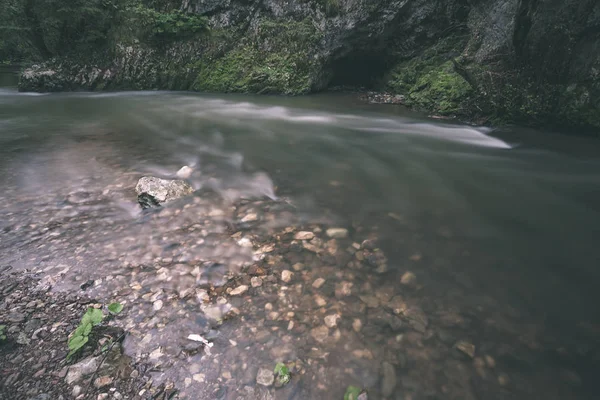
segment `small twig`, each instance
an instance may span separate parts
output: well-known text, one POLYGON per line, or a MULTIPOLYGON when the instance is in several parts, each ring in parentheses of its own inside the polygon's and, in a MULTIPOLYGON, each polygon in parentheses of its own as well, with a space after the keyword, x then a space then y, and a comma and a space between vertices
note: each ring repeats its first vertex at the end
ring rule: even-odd
POLYGON ((120 342, 122 338, 126 335, 126 332, 123 332, 109 347, 106 352, 103 358, 96 369, 89 382, 84 393, 84 396, 86 396, 89 390, 93 383, 93 382, 101 367, 110 353, 110 352, 115 345, 116 344, 120 342))

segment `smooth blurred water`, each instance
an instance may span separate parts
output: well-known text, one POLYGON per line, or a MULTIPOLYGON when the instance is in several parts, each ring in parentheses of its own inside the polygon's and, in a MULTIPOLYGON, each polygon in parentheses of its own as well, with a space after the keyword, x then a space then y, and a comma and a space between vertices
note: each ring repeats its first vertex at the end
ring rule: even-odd
MULTIPOLYGON (((139 213, 131 190, 137 176, 147 173, 170 177, 183 165, 193 166, 197 172, 190 178, 196 189, 211 188, 227 200, 246 198, 285 199, 304 221, 329 221, 361 231, 376 232, 393 271, 414 270, 426 291, 427 300, 463 309, 478 309, 489 299, 566 341, 573 340, 589 349, 598 349, 597 330, 600 325, 600 246, 600 141, 520 128, 487 129, 432 119, 391 106, 363 104, 348 94, 327 94, 293 98, 151 92, 125 93, 18 94, 13 88, 0 89, 0 230, 4 229, 0 246, 0 261, 29 269, 28 260, 42 254, 58 263, 60 256, 87 244, 92 232, 99 247, 128 251, 124 236, 145 235, 138 222, 139 213), (63 213, 61 199, 68 198, 75 204, 78 192, 99 193, 114 184, 120 188, 119 196, 72 210, 74 218, 82 218, 81 234, 71 233, 68 241, 47 252, 27 226, 47 224, 53 213, 63 213), (132 224, 124 233, 112 232, 110 226, 132 224)), ((112 267, 109 259, 89 261, 100 274, 112 267)), ((593 373, 594 363, 573 366, 581 376, 593 373)), ((597 386, 584 379, 583 397, 597 386)), ((168 229, 153 225, 152 230, 168 229)))

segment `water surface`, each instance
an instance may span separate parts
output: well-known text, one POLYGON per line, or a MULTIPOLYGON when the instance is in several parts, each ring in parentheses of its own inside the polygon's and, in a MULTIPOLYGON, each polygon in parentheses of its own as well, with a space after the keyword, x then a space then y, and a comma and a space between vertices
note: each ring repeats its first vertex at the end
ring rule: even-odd
POLYGON ((187 398, 342 398, 347 384, 369 387, 370 398, 591 399, 599 394, 595 380, 598 364, 600 253, 600 143, 593 140, 513 128, 493 130, 433 119, 392 106, 367 105, 344 93, 291 98, 152 92, 122 93, 18 94, 14 88, 2 88, 0 100, 0 264, 36 271, 58 290, 78 290, 81 283, 94 278, 94 295, 126 302, 129 312, 122 322, 133 333, 127 341, 128 351, 138 360, 157 363, 157 380, 173 381, 187 398), (138 178, 148 174, 172 178, 183 164, 195 168, 190 180, 198 194, 155 212, 141 213, 133 189, 138 178), (206 300, 206 296, 242 274, 257 263, 270 269, 261 288, 251 288, 246 296, 206 300), (295 362, 298 371, 287 388, 268 390, 256 385, 256 366, 272 366, 276 361, 295 362), (314 230, 334 259, 305 250, 295 253, 293 239, 281 239, 287 230, 314 230), (427 318, 425 331, 405 322, 393 327, 392 298, 400 298, 427 318), (212 354, 186 352, 188 333, 216 334, 212 354), (316 340, 313 334, 331 313, 341 315, 325 341, 316 340), (395 387, 390 395, 383 389, 385 362, 395 370, 395 387), (329 227, 347 227, 350 237, 331 242, 323 231, 329 227), (356 252, 385 255, 386 263, 374 262, 371 270, 356 252), (474 360, 454 348, 461 340, 476 345, 474 360), (292 282, 281 282, 282 269, 295 272, 292 282), (400 283, 408 271, 417 277, 413 284, 400 283), (281 247, 266 253, 256 248, 272 243, 281 247), (318 291, 311 284, 319 276, 327 281, 318 291), (369 238, 378 244, 368 249, 359 244, 369 238), (351 294, 340 294, 343 284, 352 284, 351 294), (324 299, 325 305, 314 305, 316 294, 324 299), (222 321, 233 308, 235 317, 222 321))

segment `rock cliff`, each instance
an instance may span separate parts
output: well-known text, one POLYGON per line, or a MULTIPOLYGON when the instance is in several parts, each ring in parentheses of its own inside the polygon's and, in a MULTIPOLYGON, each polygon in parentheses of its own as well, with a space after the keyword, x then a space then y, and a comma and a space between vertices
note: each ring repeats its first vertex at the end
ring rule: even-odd
POLYGON ((600 128, 600 2, 593 0, 181 0, 159 10, 206 17, 209 32, 159 42, 147 40, 124 31, 123 26, 111 28, 110 45, 90 58, 66 53, 25 69, 20 80, 20 90, 37 91, 149 89, 174 89, 219 92, 276 93, 294 95, 324 90, 332 86, 365 87, 403 95, 407 104, 439 114, 490 121, 578 126, 592 130, 600 128))

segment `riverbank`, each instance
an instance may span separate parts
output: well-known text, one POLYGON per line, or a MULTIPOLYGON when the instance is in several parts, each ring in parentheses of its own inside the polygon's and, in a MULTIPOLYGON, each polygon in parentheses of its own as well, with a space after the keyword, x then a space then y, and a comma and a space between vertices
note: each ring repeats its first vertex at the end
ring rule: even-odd
POLYGON ((537 3, 514 0, 465 2, 461 1, 437 2, 429 0, 402 2, 383 0, 356 3, 343 0, 296 0, 282 4, 274 1, 245 3, 235 0, 223 6, 213 2, 177 1, 161 6, 145 0, 127 0, 113 7, 97 4, 65 4, 62 9, 77 13, 82 6, 82 31, 63 13, 47 8, 45 4, 17 1, 8 15, 0 14, 14 30, 28 33, 23 39, 12 37, 5 45, 5 58, 21 51, 23 59, 40 60, 24 70, 20 80, 20 90, 37 92, 143 90, 189 90, 207 93, 249 93, 295 95, 321 92, 336 86, 364 87, 402 97, 407 106, 433 114, 473 121, 487 121, 493 125, 514 124, 576 130, 597 136, 600 126, 598 36, 594 35, 599 4, 593 0, 537 3), (54 18, 55 24, 46 26, 45 17, 54 18), (37 19, 25 18, 37 14, 37 19))

